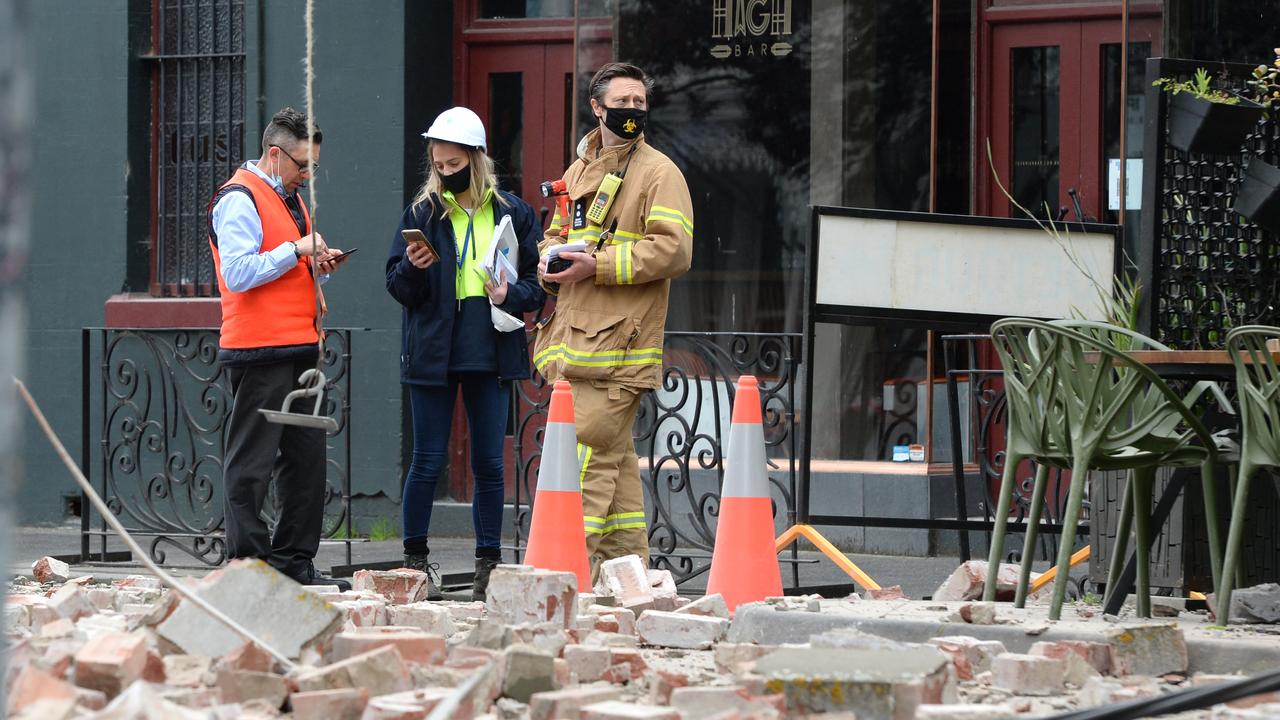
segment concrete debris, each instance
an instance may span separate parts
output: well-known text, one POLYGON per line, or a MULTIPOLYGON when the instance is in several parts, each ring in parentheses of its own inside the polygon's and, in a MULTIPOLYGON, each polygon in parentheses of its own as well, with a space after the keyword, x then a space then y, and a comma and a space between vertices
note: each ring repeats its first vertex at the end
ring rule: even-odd
POLYGON ((369 691, 364 688, 341 688, 339 689, 292 693, 289 697, 293 720, 360 720, 369 701, 369 691))
POLYGON ((730 618, 727 606, 721 594, 718 593, 702 597, 676 610, 675 613, 714 617, 726 619, 730 618))
MULTIPOLYGON (((932 596, 933 602, 967 601, 976 600, 982 597, 988 573, 988 562, 972 560, 961 564, 935 591, 932 596)), ((996 600, 1001 601, 1013 601, 1020 574, 1020 565, 1003 563, 998 567, 996 600)), ((1038 577, 1038 573, 1032 573, 1031 582, 1038 577)))
POLYGON ((1148 675, 1157 676, 1169 673, 1185 673, 1188 668, 1188 651, 1182 631, 1174 624, 1146 624, 1124 626, 1110 629, 1106 634, 1111 651, 1111 657, 1114 673, 1119 676, 1134 675, 1148 675))
POLYGON ((905 650, 785 649, 773 652, 757 661, 755 671, 767 679, 765 687, 772 694, 785 694, 788 708, 803 713, 853 712, 861 720, 911 720, 919 704, 941 704, 948 679, 948 659, 932 646, 905 650))
POLYGON ((357 570, 353 575, 352 591, 365 591, 378 594, 391 603, 399 605, 414 603, 426 600, 428 579, 427 573, 407 568, 395 569, 397 570, 383 571, 357 570))
POLYGON ((907 599, 900 585, 894 585, 892 586, 867 590, 867 599, 872 600, 900 600, 907 599))
POLYGON ((1232 623, 1262 623, 1271 624, 1280 623, 1280 584, 1268 583, 1235 590, 1231 593, 1231 609, 1230 618, 1232 623))
POLYGON ((636 629, 643 643, 663 647, 691 649, 709 649, 716 642, 723 638, 729 626, 729 621, 723 618, 651 610, 643 612, 636 623, 636 629))
POLYGON ((498 565, 491 573, 485 606, 488 619, 501 623, 512 625, 553 621, 565 629, 572 628, 577 615, 576 610, 577 579, 573 573, 534 569, 521 566, 498 565))
POLYGON ((1005 646, 999 641, 986 641, 967 636, 946 636, 929 639, 928 643, 936 647, 951 658, 958 680, 972 680, 979 674, 989 671, 994 658, 1006 652, 1005 646))
POLYGON ((503 666, 503 696, 527 703, 534 694, 558 689, 558 684, 556 680, 554 659, 552 655, 530 645, 516 644, 504 651, 503 666))
POLYGON ((32 575, 36 582, 41 584, 54 583, 66 583, 70 578, 70 564, 50 556, 46 556, 39 559, 32 564, 32 575))
MULTIPOLYGON (((667 573, 648 571, 633 557, 611 563, 597 594, 578 594, 573 574, 506 565, 494 571, 488 602, 428 602, 418 599, 420 574, 406 570, 364 573, 352 592, 286 583, 250 563, 236 562, 193 584, 224 608, 252 606, 253 622, 274 624, 262 638, 296 652, 297 666, 289 672, 264 647, 229 634, 168 591, 142 576, 97 583, 88 576, 38 585, 28 580, 11 581, 5 615, 10 651, 7 716, 18 718, 258 718, 369 720, 425 718, 445 701, 460 702, 450 717, 495 720, 682 718, 783 720, 821 714, 829 718, 953 720, 1030 717, 1160 695, 1178 685, 1200 687, 1242 677, 1205 674, 1207 658, 1230 658, 1246 674, 1258 671, 1253 654, 1266 649, 1266 628, 1239 626, 1207 634, 1225 650, 1194 645, 1194 663, 1188 661, 1187 638, 1202 642, 1206 633, 1193 629, 1212 620, 1189 610, 1174 625, 1084 617, 1046 624, 1042 607, 1020 610, 970 599, 951 603, 909 601, 891 589, 862 598, 777 597, 741 606, 731 622, 722 597, 677 598, 667 573)), ((1187 719, 1274 717, 1280 693, 1267 693, 1195 714, 1187 719)))
POLYGON ((555 720, 559 718, 576 717, 577 711, 586 706, 613 700, 620 699, 622 690, 615 686, 601 683, 560 690, 534 693, 528 702, 531 720, 555 720))
MULTIPOLYGON (((289 658, 298 658, 304 646, 322 639, 338 629, 341 614, 337 609, 310 593, 302 591, 300 585, 259 560, 235 560, 225 567, 211 573, 198 583, 195 590, 203 599, 222 611, 273 648, 289 658)), ((158 628, 161 636, 187 653, 220 657, 237 647, 245 640, 191 602, 184 600, 158 628)))
POLYGON ((1006 653, 995 657, 991 664, 992 681, 995 686, 1020 695, 1048 695, 1056 693, 1062 689, 1067 664, 1062 660, 1040 656, 1012 653, 1006 653))
POLYGON ((952 622, 959 622, 977 625, 994 625, 997 621, 995 604, 990 602, 975 602, 962 604, 950 617, 952 622))
POLYGON ((410 676, 408 667, 395 647, 388 646, 346 659, 333 664, 300 673, 295 679, 299 691, 308 691, 341 688, 367 688, 371 697, 404 691, 410 688, 410 676))

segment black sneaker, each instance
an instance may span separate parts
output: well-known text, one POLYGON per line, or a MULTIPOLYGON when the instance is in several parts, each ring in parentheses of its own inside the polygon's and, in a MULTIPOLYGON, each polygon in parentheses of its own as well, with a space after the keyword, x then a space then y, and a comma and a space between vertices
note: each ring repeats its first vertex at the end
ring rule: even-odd
POLYGON ((311 562, 303 574, 294 578, 298 582, 304 585, 328 585, 337 586, 340 592, 345 592, 351 590, 352 586, 350 582, 346 580, 332 577, 321 572, 311 562))
POLYGON ((475 560, 475 568, 472 597, 473 601, 486 601, 486 594, 492 569, 501 563, 501 559, 496 557, 477 557, 475 560))
POLYGON ((405 553, 404 558, 404 567, 424 572, 428 575, 426 600, 431 601, 443 600, 444 596, 439 588, 438 564, 429 563, 429 553, 405 553))

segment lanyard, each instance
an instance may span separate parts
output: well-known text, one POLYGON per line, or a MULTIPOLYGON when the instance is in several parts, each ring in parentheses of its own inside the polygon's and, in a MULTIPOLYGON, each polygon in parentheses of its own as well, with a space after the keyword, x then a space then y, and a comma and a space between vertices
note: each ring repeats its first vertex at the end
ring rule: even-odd
POLYGON ((474 210, 468 214, 468 223, 465 233, 464 242, 462 247, 456 258, 457 269, 461 270, 463 266, 465 256, 469 247, 470 247, 475 213, 478 210, 474 210))

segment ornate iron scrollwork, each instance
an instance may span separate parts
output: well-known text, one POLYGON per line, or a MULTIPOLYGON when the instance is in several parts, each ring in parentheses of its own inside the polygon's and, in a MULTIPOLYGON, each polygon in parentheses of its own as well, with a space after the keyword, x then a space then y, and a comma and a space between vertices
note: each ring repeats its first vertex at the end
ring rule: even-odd
MULTIPOLYGON (((766 453, 770 460, 769 481, 785 507, 774 509, 794 518, 797 446, 794 415, 801 334, 703 333, 666 333, 661 387, 644 397, 633 432, 641 463, 652 561, 656 567, 669 569, 679 584, 706 572, 714 542, 714 529, 719 510, 719 497, 736 380, 742 374, 753 374, 760 380, 766 453)), ((517 475, 515 530, 518 551, 527 537, 540 454, 549 391, 540 377, 520 385, 515 399, 517 475)))
MULTIPOLYGON (((135 329, 100 329, 99 493, 132 535, 152 538, 147 550, 156 563, 168 563, 170 549, 202 565, 218 565, 227 558, 223 530, 223 447, 232 401, 229 383, 217 364, 218 332, 210 329, 145 330, 135 329)), ((330 436, 323 533, 328 538, 340 533, 351 516, 350 468, 350 330, 329 330, 327 336, 323 370, 328 380, 325 412, 338 418, 339 430, 330 436)), ((103 519, 98 531, 88 530, 92 523, 86 518, 85 533, 104 538, 111 532, 103 519)))

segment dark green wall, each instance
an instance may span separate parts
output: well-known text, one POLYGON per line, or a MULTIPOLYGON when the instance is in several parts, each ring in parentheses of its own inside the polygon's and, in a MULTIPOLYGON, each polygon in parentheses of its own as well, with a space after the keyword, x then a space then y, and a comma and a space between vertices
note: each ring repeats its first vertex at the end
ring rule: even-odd
MULTIPOLYGON (((127 154, 128 3, 124 0, 43 0, 31 4, 35 83, 35 104, 32 232, 26 281, 29 292, 29 337, 27 382, 65 444, 78 456, 80 441, 80 327, 102 324, 104 300, 121 289, 125 275, 127 180, 131 172, 127 154)), ((26 421, 26 480, 19 494, 19 521, 48 522, 62 519, 62 493, 71 493, 74 483, 34 424, 26 421)))
MULTIPOLYGON (((78 459, 80 444, 81 398, 80 327, 102 325, 105 301, 114 294, 144 285, 150 196, 148 77, 129 40, 145 46, 148 0, 44 0, 32 4, 36 109, 33 231, 28 276, 30 291, 29 384, 59 433, 78 459), (130 246, 143 260, 128 266, 126 255, 130 246)), ((384 260, 407 195, 418 185, 422 146, 415 138, 435 114, 451 104, 451 3, 384 0, 357 2, 318 0, 315 10, 315 115, 325 134, 315 213, 317 228, 331 245, 362 249, 325 288, 331 327, 367 328, 352 339, 352 477, 354 494, 368 498, 356 516, 396 515, 403 474, 403 410, 398 374, 400 310, 384 291, 384 260)), ((282 105, 304 108, 304 2, 300 0, 246 0, 246 150, 256 155, 263 121, 282 105)), ((74 483, 30 423, 25 457, 27 477, 18 516, 23 523, 46 523, 64 520, 63 493, 73 493, 74 483)))

